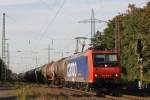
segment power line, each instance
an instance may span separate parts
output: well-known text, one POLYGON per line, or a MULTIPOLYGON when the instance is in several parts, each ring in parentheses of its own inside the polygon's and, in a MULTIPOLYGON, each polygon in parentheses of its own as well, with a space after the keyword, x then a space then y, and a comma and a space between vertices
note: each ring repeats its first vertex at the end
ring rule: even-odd
POLYGON ((40 42, 45 35, 46 32, 47 34, 47 31, 50 25, 52 25, 52 24, 55 20, 59 14, 64 5, 66 1, 67 0, 64 0, 62 4, 56 12, 53 18, 49 21, 48 20, 48 24, 44 31, 41 33, 43 34, 39 40, 40 42))
POLYGON ((46 6, 49 7, 49 5, 45 2, 42 0, 38 0, 41 2, 46 6))
MULTIPOLYGON (((41 2, 47 7, 50 8, 50 7, 50 5, 43 0, 38 0, 41 2)), ((55 1, 54 5, 51 6, 51 7, 55 7, 57 4, 58 0, 53 0, 55 1)))
POLYGON ((66 1, 67 0, 64 0, 62 4, 56 12, 56 13, 53 18, 49 21, 48 20, 48 24, 46 28, 42 33, 43 34, 40 39, 39 41, 43 40, 42 39, 45 35, 46 32, 47 34, 47 31, 50 25, 52 25, 52 24, 55 20, 56 18, 59 14, 64 5, 66 1))
MULTIPOLYGON (((66 1, 64 0, 64 2, 62 6, 62 7, 61 6, 58 10, 56 13, 55 17, 52 19, 54 19, 59 15, 57 14, 61 11, 59 9, 61 9, 62 8, 64 4, 66 1)), ((72 14, 70 14, 68 15, 74 19, 78 19, 76 17, 72 16, 72 14)), ((48 5, 48 4, 42 0, 39 0, 46 5, 47 7, 48 5)), ((47 27, 46 32, 48 28, 49 27, 47 27)), ((65 45, 64 49, 66 47, 65 45)), ((57 0, 56 3, 57 5, 57 0)), ((67 39, 62 39, 65 40, 67 39)), ((67 14, 68 14, 68 13, 67 12, 67 14)), ((51 22, 52 22, 52 21, 51 20, 51 22)), ((47 26, 48 26, 48 25, 47 24, 47 26)), ((41 38, 40 39, 41 41, 41 38)), ((60 39, 59 38, 59 40, 60 40, 60 39)))
POLYGON ((91 25, 91 40, 95 34, 95 23, 104 23, 102 22, 107 23, 107 21, 99 20, 100 19, 95 19, 94 9, 92 9, 91 18, 92 19, 90 19, 79 21, 79 23, 90 23, 91 25))
POLYGON ((15 23, 17 22, 14 18, 7 14, 6 16, 5 14, 6 17, 15 23))
POLYGON ((51 24, 53 23, 60 12, 64 5, 66 0, 64 0, 64 1, 60 7, 57 11, 55 15, 52 19, 48 24, 46 28, 43 33, 46 33, 49 27, 49 25, 53 25, 51 24))

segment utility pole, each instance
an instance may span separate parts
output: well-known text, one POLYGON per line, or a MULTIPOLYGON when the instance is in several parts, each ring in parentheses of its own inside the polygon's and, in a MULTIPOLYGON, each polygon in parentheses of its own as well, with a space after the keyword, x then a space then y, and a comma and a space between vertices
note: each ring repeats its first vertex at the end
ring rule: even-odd
MULTIPOLYGON (((6 64, 7 62, 6 67, 7 68, 5 69, 10 69, 9 68, 10 59, 9 50, 9 44, 7 42, 7 47, 6 54, 7 58, 6 56, 6 64)), ((8 77, 8 72, 6 71, 6 80, 8 77)))
POLYGON ((1 74, 1 78, 2 80, 6 80, 6 69, 5 65, 6 58, 6 54, 5 50, 6 52, 5 47, 5 39, 6 41, 5 36, 5 13, 3 13, 3 25, 2 38, 2 59, 4 63, 4 64, 2 64, 1 72, 2 70, 1 74))
POLYGON ((38 67, 38 57, 36 55, 35 62, 36 60, 36 64, 35 68, 38 67))
POLYGON ((121 51, 120 45, 121 47, 120 40, 120 30, 119 21, 118 17, 116 17, 115 22, 115 49, 117 49, 120 56, 120 49, 121 51))
POLYGON ((9 44, 7 42, 7 67, 9 70, 10 60, 10 55, 9 48, 9 44))
POLYGON ((91 38, 92 38, 94 34, 95 36, 95 18, 94 9, 92 9, 91 22, 91 38))
POLYGON ((80 21, 78 22, 81 23, 90 23, 91 25, 91 39, 94 37, 95 33, 95 23, 104 23, 102 22, 107 23, 107 21, 99 20, 100 19, 95 19, 94 9, 92 9, 91 18, 86 20, 80 21))
POLYGON ((64 55, 62 51, 61 54, 62 59, 64 55))
POLYGON ((52 47, 51 45, 52 49, 51 47, 52 52, 51 56, 51 60, 53 60, 54 53, 53 49, 54 50, 53 46, 54 42, 52 38, 51 44, 52 42, 52 47))
POLYGON ((118 52, 119 57, 121 52, 121 47, 120 34, 120 29, 119 20, 120 22, 119 17, 116 17, 115 20, 115 48, 118 52))
POLYGON ((52 39, 50 44, 48 44, 48 48, 45 49, 47 50, 47 60, 49 64, 49 62, 51 62, 52 59, 53 59, 52 55, 55 55, 53 54, 54 52, 52 52, 55 49, 53 48, 53 39, 52 39), (51 45, 50 45, 51 44, 51 45))
POLYGON ((139 62, 140 73, 139 84, 139 89, 143 89, 143 81, 144 77, 143 70, 143 58, 142 57, 140 58, 139 56, 139 60, 138 58, 139 62))
POLYGON ((115 49, 119 48, 118 47, 117 42, 118 35, 117 37, 118 31, 118 21, 116 17, 115 22, 115 49))
POLYGON ((48 45, 48 64, 50 61, 50 45, 48 45))

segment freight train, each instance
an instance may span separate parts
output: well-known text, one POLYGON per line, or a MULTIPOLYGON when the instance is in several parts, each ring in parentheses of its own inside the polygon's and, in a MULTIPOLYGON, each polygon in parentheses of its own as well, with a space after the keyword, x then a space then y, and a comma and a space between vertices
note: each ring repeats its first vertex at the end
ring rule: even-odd
POLYGON ((68 87, 85 88, 89 90, 90 89, 100 88, 106 86, 106 87, 110 86, 114 86, 120 82, 121 74, 121 69, 119 57, 117 50, 108 50, 96 48, 90 48, 84 52, 75 54, 71 56, 63 58, 57 61, 46 64, 42 66, 29 71, 25 73, 24 74, 24 80, 28 81, 29 82, 34 82, 47 83, 56 85, 60 85, 68 87))

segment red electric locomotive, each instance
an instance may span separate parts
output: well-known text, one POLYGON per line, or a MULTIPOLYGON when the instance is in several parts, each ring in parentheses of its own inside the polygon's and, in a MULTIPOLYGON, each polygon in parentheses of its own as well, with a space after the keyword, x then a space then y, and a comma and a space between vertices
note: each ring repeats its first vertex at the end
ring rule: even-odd
POLYGON ((87 50, 86 52, 88 67, 88 80, 89 84, 95 87, 114 86, 119 83, 120 83, 121 73, 121 69, 120 62, 118 54, 118 51, 116 50, 105 50, 90 48, 92 49, 87 50))
POLYGON ((68 86, 85 87, 89 89, 96 88, 96 89, 106 87, 106 88, 115 86, 116 87, 120 81, 121 75, 121 70, 120 63, 117 50, 106 50, 101 48, 97 48, 91 48, 82 53, 79 53, 72 56, 66 58, 65 60, 66 64, 64 68, 64 76, 62 77, 65 81, 67 87, 68 86))

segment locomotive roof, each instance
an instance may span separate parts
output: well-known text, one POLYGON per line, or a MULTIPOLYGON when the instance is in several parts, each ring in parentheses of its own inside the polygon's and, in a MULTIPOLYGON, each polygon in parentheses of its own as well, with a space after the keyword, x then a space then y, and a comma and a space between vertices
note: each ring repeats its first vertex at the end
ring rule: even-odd
POLYGON ((77 53, 66 58, 68 60, 73 59, 79 57, 84 56, 85 52, 79 52, 81 53, 77 53))

